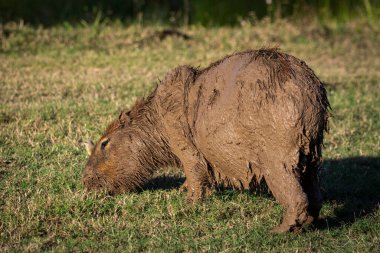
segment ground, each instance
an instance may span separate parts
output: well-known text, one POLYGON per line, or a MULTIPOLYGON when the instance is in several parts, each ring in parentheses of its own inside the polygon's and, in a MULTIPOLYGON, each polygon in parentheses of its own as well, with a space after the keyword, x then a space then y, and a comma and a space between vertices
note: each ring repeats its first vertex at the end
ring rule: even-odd
POLYGON ((280 21, 273 23, 264 20, 257 23, 242 22, 240 27, 222 28, 187 27, 180 30, 191 36, 190 40, 170 35, 162 40, 155 33, 164 27, 158 26, 123 25, 117 22, 59 26, 50 28, 30 27, 19 24, 6 24, 0 40, 0 251, 153 251, 213 251, 236 252, 246 251, 305 252, 380 252, 380 68, 380 24, 356 21, 343 25, 329 25, 280 21), (312 226, 306 227, 302 233, 271 234, 268 230, 280 223, 282 209, 265 187, 253 192, 222 190, 199 204, 189 205, 178 188, 184 180, 182 172, 176 168, 162 168, 140 192, 113 196, 85 192, 80 180, 87 157, 79 142, 89 138, 97 140, 110 121, 118 116, 121 109, 131 106, 137 97, 147 95, 168 70, 183 64, 204 67, 227 54, 242 50, 275 46, 306 61, 326 85, 332 109, 330 133, 325 136, 324 169, 321 176, 324 202, 321 214, 327 218, 312 226))

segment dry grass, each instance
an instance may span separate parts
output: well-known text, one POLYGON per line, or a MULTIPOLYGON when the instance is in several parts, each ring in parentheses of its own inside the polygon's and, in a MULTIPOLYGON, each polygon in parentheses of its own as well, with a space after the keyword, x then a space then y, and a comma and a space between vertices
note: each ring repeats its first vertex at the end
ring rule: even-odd
POLYGON ((379 208, 380 166, 380 91, 380 24, 370 26, 365 23, 356 22, 340 27, 323 27, 311 23, 301 26, 282 21, 271 24, 265 20, 255 25, 243 22, 240 28, 215 28, 189 27, 182 30, 193 37, 188 41, 175 37, 170 37, 162 41, 150 36, 163 27, 123 26, 119 24, 97 25, 82 27, 55 27, 48 29, 21 27, 11 23, 5 26, 10 32, 7 37, 1 37, 0 74, 0 251, 217 251, 235 252, 248 251, 335 251, 380 252, 380 212, 379 208), (333 110, 330 133, 326 139, 323 187, 325 203, 321 212, 329 218, 299 234, 272 235, 267 231, 281 220, 281 208, 269 194, 226 191, 220 192, 198 205, 189 206, 177 188, 183 180, 182 173, 174 168, 162 169, 144 191, 114 197, 86 193, 80 183, 81 172, 87 157, 77 142, 90 137, 97 139, 108 123, 121 109, 130 106, 137 97, 148 94, 158 79, 171 68, 184 64, 204 67, 216 59, 232 52, 264 46, 279 46, 282 50, 305 60, 326 83, 333 110))

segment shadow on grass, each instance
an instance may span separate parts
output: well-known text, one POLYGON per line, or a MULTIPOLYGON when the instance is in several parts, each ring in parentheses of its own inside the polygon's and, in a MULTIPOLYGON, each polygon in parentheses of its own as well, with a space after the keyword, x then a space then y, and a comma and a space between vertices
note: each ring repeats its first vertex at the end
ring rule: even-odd
POLYGON ((379 206, 380 200, 380 157, 350 157, 351 158, 325 160, 324 169, 321 175, 321 181, 322 193, 324 198, 324 202, 332 205, 334 209, 334 213, 333 217, 327 217, 319 221, 316 225, 317 228, 324 229, 338 227, 349 224, 357 220, 375 212, 379 206))
MULTIPOLYGON (((353 157, 349 158, 324 160, 324 169, 321 174, 321 186, 325 204, 328 203, 332 205, 334 209, 334 215, 318 221, 315 225, 317 229, 325 229, 343 226, 353 222, 358 219, 374 213, 378 207, 380 202, 380 157, 353 157)), ((168 190, 180 187, 186 179, 180 176, 160 176, 153 179, 145 185, 144 190, 158 190, 156 189, 168 190)), ((265 197, 271 197, 264 181, 257 188, 253 190, 254 193, 265 197)), ((232 190, 222 188, 215 194, 222 195, 226 198, 225 194, 233 196, 232 190)))
POLYGON ((166 175, 162 175, 164 176, 159 176, 155 177, 148 182, 144 185, 143 190, 169 190, 173 189, 178 188, 184 183, 185 179, 185 178, 180 176, 166 175))

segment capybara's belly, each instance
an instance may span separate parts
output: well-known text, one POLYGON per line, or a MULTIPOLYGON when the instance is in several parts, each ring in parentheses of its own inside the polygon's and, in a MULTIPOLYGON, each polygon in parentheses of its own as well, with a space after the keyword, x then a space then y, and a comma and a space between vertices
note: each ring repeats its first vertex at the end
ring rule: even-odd
POLYGON ((213 169, 217 181, 222 181, 226 178, 232 180, 231 184, 238 187, 247 189, 254 176, 259 177, 261 173, 260 162, 260 156, 262 153, 258 144, 259 141, 254 138, 254 136, 245 136, 239 133, 239 129, 236 129, 233 122, 228 122, 222 124, 223 119, 215 124, 210 124, 208 128, 202 129, 196 134, 195 141, 198 148, 213 169))

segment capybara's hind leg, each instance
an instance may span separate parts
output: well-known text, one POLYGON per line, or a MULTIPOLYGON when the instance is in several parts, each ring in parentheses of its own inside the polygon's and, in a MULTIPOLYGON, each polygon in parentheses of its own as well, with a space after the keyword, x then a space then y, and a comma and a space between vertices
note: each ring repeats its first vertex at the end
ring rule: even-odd
POLYGON ((272 230, 271 232, 280 233, 293 230, 305 223, 308 222, 309 216, 307 211, 308 207, 308 198, 301 185, 293 166, 282 162, 273 162, 271 167, 265 175, 265 179, 274 196, 286 210, 283 219, 282 224, 272 230))
POLYGON ((320 210, 322 206, 322 195, 320 189, 319 179, 318 175, 321 163, 319 161, 317 162, 308 162, 306 172, 303 176, 302 184, 305 191, 307 195, 309 203, 308 210, 309 214, 313 217, 313 220, 317 220, 319 217, 320 210))

